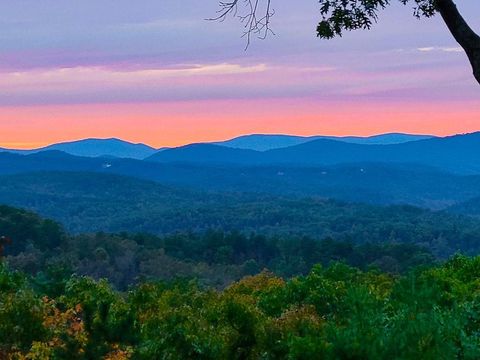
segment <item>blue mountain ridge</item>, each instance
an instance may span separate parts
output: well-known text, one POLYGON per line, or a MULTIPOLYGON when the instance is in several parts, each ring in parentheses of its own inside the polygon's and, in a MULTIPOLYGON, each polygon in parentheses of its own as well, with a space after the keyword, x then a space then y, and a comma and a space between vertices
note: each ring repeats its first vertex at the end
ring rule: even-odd
POLYGON ((124 158, 143 159, 156 153, 158 150, 145 144, 129 142, 115 138, 104 139, 91 138, 75 141, 58 143, 37 149, 27 150, 0 149, 1 150, 21 154, 29 154, 53 150, 62 151, 71 155, 89 157, 113 157, 124 158))
POLYGON ((441 138, 433 138, 397 144, 383 145, 370 145, 350 143, 327 139, 319 139, 293 146, 262 151, 229 148, 220 145, 204 144, 189 145, 162 151, 151 156, 146 160, 164 163, 173 162, 181 162, 203 164, 216 164, 223 163, 245 165, 287 164, 303 166, 333 165, 345 163, 368 162, 395 163, 412 163, 436 167, 451 172, 466 174, 475 174, 480 173, 480 132, 458 135, 441 138))
MULTIPOLYGON (((297 145, 311 141, 321 139, 328 139, 351 143, 368 144, 386 144, 399 143, 418 140, 432 137, 428 135, 415 135, 395 133, 390 133, 365 137, 336 137, 320 136, 304 137, 292 135, 263 135, 257 134, 242 136, 229 140, 221 142, 213 142, 212 145, 219 145, 232 148, 244 149, 262 151, 297 145)), ((168 148, 156 149, 150 146, 140 143, 133 143, 115 138, 102 139, 94 138, 90 138, 75 141, 63 142, 49 145, 41 148, 25 150, 10 149, 0 148, 0 151, 6 151, 21 154, 29 154, 53 150, 62 151, 72 155, 88 157, 114 157, 123 158, 144 159, 168 148)))
POLYGON ((240 136, 226 141, 216 142, 214 144, 233 148, 246 149, 261 151, 265 151, 280 148, 298 145, 315 140, 323 139, 340 141, 350 143, 370 145, 387 145, 427 139, 435 137, 430 135, 416 135, 400 133, 388 133, 384 134, 376 135, 366 137, 352 136, 337 137, 335 136, 298 136, 277 134, 256 134, 240 136))

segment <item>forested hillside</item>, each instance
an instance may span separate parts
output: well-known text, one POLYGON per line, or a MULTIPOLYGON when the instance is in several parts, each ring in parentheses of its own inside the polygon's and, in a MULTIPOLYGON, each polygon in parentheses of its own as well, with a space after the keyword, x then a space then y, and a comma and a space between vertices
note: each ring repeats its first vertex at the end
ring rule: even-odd
POLYGON ((139 181, 131 178, 85 173, 61 174, 35 174, 26 176, 28 181, 22 182, 22 177, 12 177, 0 184, 0 202, 32 209, 63 224, 69 232, 78 233, 103 231, 108 232, 141 232, 161 235, 187 231, 202 232, 211 229, 276 236, 306 236, 321 240, 329 237, 358 244, 369 242, 373 243, 396 242, 417 244, 428 247, 439 257, 446 257, 459 250, 473 254, 480 249, 480 225, 476 219, 407 206, 392 206, 384 207, 311 198, 293 198, 268 195, 236 193, 208 193, 167 187, 151 182, 139 181))
POLYGON ((81 176, 96 178, 94 174, 119 175, 154 181, 163 185, 193 189, 198 191, 239 192, 270 194, 285 196, 313 196, 340 200, 379 204, 407 204, 435 209, 443 209, 461 202, 480 196, 480 176, 461 176, 441 171, 432 167, 409 164, 362 163, 325 166, 300 166, 291 164, 256 166, 180 164, 176 163, 168 164, 126 159, 85 158, 68 155, 60 152, 47 152, 25 156, 0 152, 0 196, 7 194, 9 199, 16 200, 10 190, 15 187, 21 190, 26 187, 32 190, 42 186, 37 178, 37 172, 60 172, 78 173, 70 176, 57 174, 41 175, 44 182, 53 181, 63 187, 67 187, 69 180, 75 182, 79 172, 86 173, 81 176))
POLYGON ((419 265, 430 265, 436 260, 429 250, 418 244, 398 243, 389 238, 382 242, 358 242, 341 235, 320 239, 304 236, 283 235, 267 236, 257 233, 227 232, 212 229, 197 233, 185 231, 165 236, 126 233, 114 234, 99 233, 93 234, 67 235, 60 225, 50 220, 45 220, 32 213, 2 205, 0 209, 0 232, 10 240, 4 247, 3 254, 11 267, 33 275, 39 273, 56 274, 60 271, 66 274, 87 275, 98 279, 107 277, 116 288, 123 289, 143 279, 160 280, 172 280, 178 277, 196 279, 202 284, 222 288, 243 276, 255 274, 267 268, 279 275, 290 277, 306 273, 314 264, 321 263, 326 265, 333 261, 343 261, 363 269, 374 267, 393 273, 400 273, 419 265))
POLYGON ((0 360, 480 360, 480 106, 478 86, 480 79, 480 0, 325 0, 303 1, 271 0, 16 0, 0 0, 0 360))
POLYGON ((476 197, 463 202, 462 202, 452 206, 448 209, 449 212, 461 214, 474 216, 476 217, 480 216, 480 197, 476 197))
MULTIPOLYGON (((406 359, 429 358, 477 358, 480 354, 477 332, 478 273, 480 259, 457 255, 441 266, 430 250, 438 249, 432 242, 429 250, 418 243, 402 243, 392 237, 377 243, 373 227, 353 230, 349 237, 338 230, 337 235, 321 239, 288 235, 266 236, 259 234, 211 230, 199 232, 185 232, 164 236, 129 233, 69 235, 56 223, 24 210, 0 206, 0 316, 0 357, 35 359, 147 359, 169 357, 173 359, 198 358, 212 359, 249 358, 284 359, 314 357, 337 359, 347 354, 365 358, 386 358, 402 352, 406 359)), ((409 213, 412 228, 404 229, 404 235, 414 236, 413 226, 422 230, 415 235, 433 236, 433 229, 447 225, 467 232, 472 245, 479 242, 474 229, 465 226, 470 219, 435 214, 409 207, 402 207, 401 219, 409 213)), ((363 220, 376 224, 375 211, 382 209, 391 222, 389 230, 402 228, 394 221, 396 210, 364 206, 363 220)), ((341 205, 333 203, 329 210, 337 209, 341 205)))

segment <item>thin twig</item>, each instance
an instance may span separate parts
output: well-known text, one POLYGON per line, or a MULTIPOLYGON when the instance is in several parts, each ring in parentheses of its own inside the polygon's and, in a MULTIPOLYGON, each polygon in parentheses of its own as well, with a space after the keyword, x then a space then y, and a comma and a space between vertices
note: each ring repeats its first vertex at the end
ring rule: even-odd
POLYGON ((246 38, 246 45, 245 50, 247 50, 251 42, 252 35, 254 35, 261 40, 266 39, 269 34, 275 35, 270 27, 271 17, 275 15, 275 11, 271 8, 271 0, 233 0, 231 1, 223 1, 219 2, 219 9, 216 16, 206 20, 219 21, 223 22, 230 15, 240 20, 244 25, 245 30, 242 36, 246 38))

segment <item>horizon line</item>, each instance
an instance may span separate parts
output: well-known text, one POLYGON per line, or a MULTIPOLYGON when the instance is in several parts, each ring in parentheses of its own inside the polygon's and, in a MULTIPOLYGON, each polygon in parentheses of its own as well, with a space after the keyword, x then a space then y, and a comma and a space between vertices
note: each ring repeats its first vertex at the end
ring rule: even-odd
POLYGON ((316 137, 339 138, 339 139, 352 137, 357 138, 363 138, 363 139, 385 135, 401 135, 422 136, 440 138, 454 136, 471 134, 477 132, 477 131, 458 133, 453 133, 445 135, 440 135, 421 133, 394 131, 386 132, 375 133, 368 135, 357 135, 353 134, 345 135, 309 134, 275 133, 262 132, 256 133, 242 133, 236 136, 226 138, 218 140, 208 141, 201 141, 187 142, 174 146, 158 146, 151 145, 147 142, 127 140, 129 139, 114 136, 110 137, 90 137, 60 140, 56 142, 48 143, 0 143, 0 149, 4 150, 19 151, 34 151, 43 149, 50 146, 92 140, 115 140, 132 144, 133 145, 144 145, 156 150, 180 147, 195 144, 204 144, 202 143, 212 144, 231 141, 242 137, 255 136, 285 136, 305 138, 316 137), (27 146, 9 147, 14 144, 25 144, 36 145, 34 146, 27 146))

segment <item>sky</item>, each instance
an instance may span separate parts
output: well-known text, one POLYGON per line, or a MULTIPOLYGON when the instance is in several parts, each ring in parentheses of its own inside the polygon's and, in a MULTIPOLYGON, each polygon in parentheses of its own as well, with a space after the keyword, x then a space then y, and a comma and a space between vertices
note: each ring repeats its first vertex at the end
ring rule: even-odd
MULTIPOLYGON (((249 133, 285 133, 301 135, 369 135, 388 132, 401 132, 446 135, 480 130, 480 88, 473 78, 468 60, 449 33, 440 17, 419 20, 413 17, 411 5, 404 6, 396 3, 380 14, 379 22, 369 31, 355 31, 333 40, 316 39, 315 28, 320 18, 318 0, 273 0, 275 15, 272 19, 273 35, 264 40, 254 40, 246 51, 242 25, 232 17, 223 22, 205 21, 216 14, 218 2, 214 0, 61 0, 23 0, 19 1, 0 1, 0 148, 34 148, 57 142, 93 137, 102 138, 116 137, 157 147, 176 146, 193 142, 221 140, 249 133)), ((457 0, 459 8, 473 28, 480 30, 480 2, 476 0, 457 0)))

